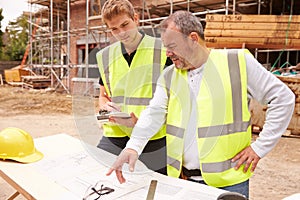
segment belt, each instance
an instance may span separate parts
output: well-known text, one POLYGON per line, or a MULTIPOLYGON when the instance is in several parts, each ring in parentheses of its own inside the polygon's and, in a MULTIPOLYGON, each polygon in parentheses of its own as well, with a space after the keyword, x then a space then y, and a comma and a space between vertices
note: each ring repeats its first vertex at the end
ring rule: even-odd
POLYGON ((201 172, 200 169, 194 169, 190 170, 186 169, 183 165, 182 167, 182 171, 183 175, 187 176, 185 177, 197 176, 201 176, 201 172))

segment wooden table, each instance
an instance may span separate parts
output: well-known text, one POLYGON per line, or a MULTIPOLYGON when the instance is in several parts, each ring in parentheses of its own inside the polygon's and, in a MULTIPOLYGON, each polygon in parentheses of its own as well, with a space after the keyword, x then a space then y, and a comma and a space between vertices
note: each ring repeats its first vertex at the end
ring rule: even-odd
POLYGON ((114 156, 95 147, 87 148, 89 146, 80 140, 65 134, 59 134, 40 138, 34 140, 36 148, 44 154, 44 158, 36 163, 24 164, 11 161, 0 161, 0 176, 9 184, 17 190, 9 199, 13 199, 21 193, 27 199, 52 200, 67 199, 78 200, 83 198, 84 192, 87 186, 99 178, 116 188, 114 193, 110 196, 106 195, 101 196, 101 199, 146 199, 147 193, 151 180, 157 180, 158 182, 154 199, 184 199, 189 199, 188 195, 199 195, 198 199, 215 200, 219 195, 226 191, 200 184, 169 177, 153 172, 138 172, 138 167, 136 167, 136 173, 132 173, 127 176, 128 183, 124 184, 119 184, 115 176, 116 175, 104 176, 108 169, 109 163, 115 160, 114 156), (98 159, 95 155, 99 155, 98 159))

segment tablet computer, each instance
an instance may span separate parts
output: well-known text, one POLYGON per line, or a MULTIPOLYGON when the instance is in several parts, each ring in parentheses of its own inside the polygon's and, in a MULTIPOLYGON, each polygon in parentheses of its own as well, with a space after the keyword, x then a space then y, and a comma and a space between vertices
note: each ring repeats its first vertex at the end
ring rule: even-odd
POLYGON ((110 118, 108 117, 112 117, 127 118, 131 118, 131 116, 127 113, 123 112, 119 112, 114 111, 105 113, 101 114, 98 114, 97 117, 98 120, 104 120, 110 118))

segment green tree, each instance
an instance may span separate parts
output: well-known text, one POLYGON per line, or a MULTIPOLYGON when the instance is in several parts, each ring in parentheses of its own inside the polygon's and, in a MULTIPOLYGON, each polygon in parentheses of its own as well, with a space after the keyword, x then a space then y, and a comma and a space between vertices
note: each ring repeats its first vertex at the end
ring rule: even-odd
POLYGON ((27 20, 29 19, 25 15, 21 15, 21 16, 16 19, 18 20, 11 22, 10 20, 8 27, 8 34, 9 36, 8 43, 5 47, 5 53, 9 58, 9 60, 15 60, 19 61, 22 60, 26 47, 28 43, 28 25, 27 20))

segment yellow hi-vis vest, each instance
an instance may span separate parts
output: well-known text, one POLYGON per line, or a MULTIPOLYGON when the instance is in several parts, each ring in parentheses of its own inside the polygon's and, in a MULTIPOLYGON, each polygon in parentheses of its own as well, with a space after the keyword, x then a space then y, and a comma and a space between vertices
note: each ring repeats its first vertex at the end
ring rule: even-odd
MULTIPOLYGON (((97 61, 102 80, 109 97, 112 99, 112 102, 119 104, 124 112, 128 113, 133 112, 138 118, 149 102, 152 98, 155 91, 157 80, 164 68, 166 60, 166 51, 164 50, 160 39, 145 35, 137 48, 135 55, 129 67, 127 62, 123 56, 120 42, 117 42, 105 48, 97 53, 97 61)), ((113 124, 108 122, 103 125, 103 134, 107 137, 123 137, 131 135, 132 129, 124 126, 113 124)), ((150 139, 158 139, 165 136, 165 126, 163 126, 158 133, 150 139)))
POLYGON ((238 171, 233 168, 237 162, 232 163, 231 159, 242 150, 251 144, 251 134, 250 115, 248 107, 247 90, 247 76, 245 59, 244 55, 249 53, 248 50, 212 50, 204 67, 202 79, 198 95, 193 97, 188 85, 187 71, 172 68, 164 74, 165 85, 169 98, 166 134, 167 142, 167 171, 169 176, 175 177, 179 177, 182 167, 185 131, 189 121, 191 109, 197 109, 197 125, 196 130, 199 161, 203 179, 208 185, 216 187, 224 187, 240 183, 249 179, 252 174, 249 169, 245 174, 243 171, 244 165, 242 165, 238 171))

